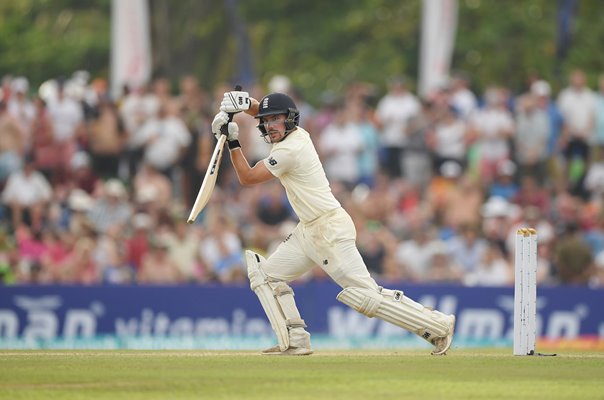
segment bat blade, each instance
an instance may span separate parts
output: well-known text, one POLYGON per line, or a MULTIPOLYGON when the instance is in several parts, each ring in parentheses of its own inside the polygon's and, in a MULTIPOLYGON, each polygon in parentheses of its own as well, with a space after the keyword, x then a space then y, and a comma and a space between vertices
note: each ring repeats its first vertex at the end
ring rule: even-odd
POLYGON ((214 189, 224 149, 224 144, 227 138, 227 135, 221 135, 215 148, 198 194, 187 221, 190 224, 194 222, 197 217, 201 212, 208 202, 214 189))

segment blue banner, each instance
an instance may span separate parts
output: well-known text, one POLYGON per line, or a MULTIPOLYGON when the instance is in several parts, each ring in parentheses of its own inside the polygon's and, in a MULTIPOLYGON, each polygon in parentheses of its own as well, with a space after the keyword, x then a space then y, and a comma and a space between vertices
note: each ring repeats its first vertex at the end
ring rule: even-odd
MULTIPOLYGON (((124 343, 139 343, 133 347, 149 347, 149 340, 162 340, 170 347, 232 348, 237 342, 239 347, 257 347, 260 340, 262 344, 274 342, 272 330, 255 295, 245 286, 147 286, 25 286, 3 287, 0 291, 0 347, 35 347, 38 343, 80 343, 85 347, 88 340, 107 340, 111 342, 110 347, 122 347, 124 343)), ((402 289, 406 295, 423 304, 457 316, 456 342, 511 343, 513 327, 513 288, 476 288, 452 286, 385 285, 393 289, 402 289)), ((294 286, 297 303, 312 335, 333 346, 349 347, 372 340, 387 344, 417 343, 414 336, 397 327, 379 320, 368 318, 346 307, 335 299, 340 289, 332 283, 319 282, 294 286)), ((539 337, 547 339, 604 339, 603 289, 557 287, 538 289, 537 310, 537 329, 539 337)))

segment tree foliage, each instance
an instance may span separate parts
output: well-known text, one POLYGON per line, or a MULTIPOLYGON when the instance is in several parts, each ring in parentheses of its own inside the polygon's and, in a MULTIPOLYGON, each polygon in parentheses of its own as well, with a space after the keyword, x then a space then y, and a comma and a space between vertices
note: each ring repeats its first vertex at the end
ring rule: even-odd
POLYGON ((97 1, 73 1, 12 0, 0 2, 0 74, 25 75, 34 83, 40 83, 47 79, 71 74, 74 70, 83 69, 88 70, 97 75, 107 75, 108 67, 109 27, 109 0, 97 1))
MULTIPOLYGON (((310 100, 316 100, 319 94, 328 89, 340 92, 347 83, 357 80, 370 82, 383 89, 386 78, 394 74, 405 74, 412 78, 417 77, 419 56, 421 5, 420 0, 340 0, 336 1, 262 0, 180 0, 150 0, 154 73, 176 79, 184 73, 194 73, 207 89, 234 79, 240 61, 240 43, 236 32, 242 25, 246 30, 251 48, 253 70, 259 83, 265 84, 273 74, 287 74, 310 100), (237 23, 233 23, 233 13, 229 13, 229 1, 236 11, 237 23)), ((556 59, 556 45, 558 2, 549 0, 503 1, 477 0, 460 0, 459 22, 452 68, 465 71, 472 77, 474 88, 480 92, 489 83, 505 84, 517 91, 522 90, 529 74, 538 75, 550 80, 557 89, 564 85, 567 72, 574 67, 585 68, 593 85, 598 74, 604 72, 604 28, 601 3, 597 0, 580 0, 570 49, 565 60, 556 59)), ((34 84, 81 69, 89 70, 93 76, 108 76, 110 45, 110 0, 4 0, 0 5, 0 74, 27 75, 34 84)))

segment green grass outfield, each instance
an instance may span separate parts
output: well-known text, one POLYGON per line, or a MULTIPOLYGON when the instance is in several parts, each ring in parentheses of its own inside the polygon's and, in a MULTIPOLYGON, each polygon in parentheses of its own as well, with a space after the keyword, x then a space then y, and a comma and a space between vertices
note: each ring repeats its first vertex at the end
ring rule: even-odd
POLYGON ((513 357, 510 349, 453 349, 448 356, 434 357, 424 350, 360 351, 332 351, 320 350, 312 356, 302 357, 262 356, 255 352, 203 351, 103 351, 0 350, 0 399, 239 399, 421 399, 604 399, 604 353, 564 350, 555 357, 513 357))

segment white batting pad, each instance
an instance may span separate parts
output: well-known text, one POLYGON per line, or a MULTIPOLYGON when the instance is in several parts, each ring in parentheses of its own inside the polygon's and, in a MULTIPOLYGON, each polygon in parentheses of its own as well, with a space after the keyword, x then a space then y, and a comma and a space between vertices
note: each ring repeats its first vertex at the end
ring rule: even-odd
POLYGON ((279 347, 281 351, 285 351, 289 346, 289 335, 285 317, 280 307, 275 298, 273 290, 268 284, 265 277, 260 268, 260 264, 265 258, 251 251, 247 250, 245 253, 249 279, 251 288, 258 297, 262 306, 277 337, 279 347))
POLYGON ((307 326, 301 317, 295 303, 293 290, 286 282, 280 281, 269 281, 261 269, 261 263, 266 260, 261 256, 249 250, 246 253, 246 259, 251 288, 257 295, 264 310, 268 317, 272 327, 277 336, 280 349, 283 351, 290 347, 301 347, 310 349, 310 335, 303 329, 307 326))
POLYGON ((379 292, 370 289, 350 287, 343 290, 338 294, 336 299, 368 317, 376 317, 414 333, 431 343, 436 338, 447 336, 450 332, 450 317, 440 312, 431 310, 403 295, 403 291, 383 289, 379 292))

